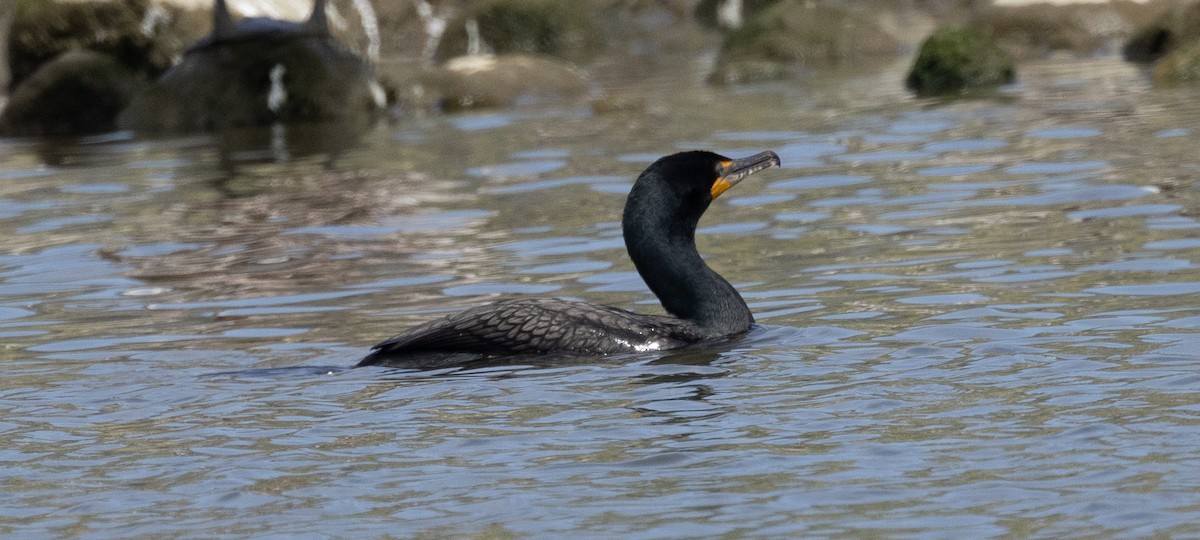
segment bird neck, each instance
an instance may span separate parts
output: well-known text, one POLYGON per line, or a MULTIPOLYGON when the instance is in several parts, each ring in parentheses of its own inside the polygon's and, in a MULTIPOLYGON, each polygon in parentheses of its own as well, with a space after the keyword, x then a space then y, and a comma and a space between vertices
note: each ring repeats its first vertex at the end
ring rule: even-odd
POLYGON ((745 302, 733 286, 705 263, 696 249, 694 237, 696 226, 704 208, 700 208, 690 214, 666 211, 671 207, 658 204, 666 202, 649 194, 631 198, 626 207, 623 222, 623 231, 627 250, 639 274, 667 311, 675 316, 695 323, 706 333, 722 336, 745 332, 755 320, 745 302))

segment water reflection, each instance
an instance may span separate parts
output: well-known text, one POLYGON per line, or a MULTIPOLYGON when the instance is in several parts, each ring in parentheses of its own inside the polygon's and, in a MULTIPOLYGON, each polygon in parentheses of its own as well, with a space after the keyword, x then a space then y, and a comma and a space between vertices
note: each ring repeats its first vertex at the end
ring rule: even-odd
POLYGON ((529 536, 789 536, 1076 534, 1082 529, 1113 536, 1195 534, 1195 411, 1200 319, 1194 149, 1199 110, 1194 96, 1149 92, 1127 73, 1099 61, 1085 70, 1059 65, 1072 78, 1103 77, 1106 84, 1062 86, 1035 69, 1012 100, 926 104, 878 97, 879 80, 866 100, 840 88, 770 86, 730 94, 665 92, 659 79, 649 108, 672 114, 539 110, 416 120, 370 134, 348 147, 271 154, 269 148, 224 159, 212 140, 90 140, 45 150, 22 140, 0 142, 0 332, 7 375, 0 389, 0 452, 7 484, 0 529, 16 535, 178 535, 180 522, 240 536, 325 534, 394 535, 398 521, 416 535, 471 536, 502 530, 529 536), (701 252, 742 291, 760 323, 748 336, 716 347, 589 360, 545 358, 431 371, 348 369, 372 343, 410 325, 503 295, 549 294, 655 312, 659 308, 626 259, 617 219, 631 180, 651 159, 692 144, 740 155, 752 148, 776 147, 788 168, 740 185, 716 203, 702 222, 701 252))

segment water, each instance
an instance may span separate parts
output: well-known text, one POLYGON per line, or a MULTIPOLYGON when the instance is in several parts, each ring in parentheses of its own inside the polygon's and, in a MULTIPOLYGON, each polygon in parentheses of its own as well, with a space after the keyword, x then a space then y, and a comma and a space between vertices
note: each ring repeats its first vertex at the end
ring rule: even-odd
POLYGON ((308 136, 309 146, 258 139, 142 141, 117 134, 74 143, 0 142, 0 363, 0 533, 16 537, 632 537, 1046 537, 1200 536, 1200 286, 1196 175, 1200 95, 1188 90, 1150 90, 1137 71, 1113 61, 1047 62, 1023 69, 1023 85, 995 99, 943 103, 913 100, 898 90, 902 69, 734 89, 696 87, 694 71, 607 75, 610 92, 644 97, 645 108, 594 115, 585 105, 528 105, 514 111, 409 119, 354 141, 308 136), (775 148, 785 167, 756 175, 719 199, 701 224, 700 251, 743 292, 762 325, 744 339, 715 349, 433 372, 347 369, 374 343, 411 324, 501 295, 556 295, 652 311, 659 309, 624 256, 617 219, 632 178, 656 156, 695 146, 740 155, 775 148))

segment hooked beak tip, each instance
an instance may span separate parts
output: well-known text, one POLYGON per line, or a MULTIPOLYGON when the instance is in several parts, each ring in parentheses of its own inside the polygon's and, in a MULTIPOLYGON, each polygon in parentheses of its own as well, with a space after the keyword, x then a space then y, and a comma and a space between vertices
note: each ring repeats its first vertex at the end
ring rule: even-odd
POLYGON ((765 151, 748 157, 722 162, 719 174, 711 189, 711 194, 714 199, 747 177, 757 172, 773 167, 780 166, 781 162, 779 157, 774 151, 765 151))

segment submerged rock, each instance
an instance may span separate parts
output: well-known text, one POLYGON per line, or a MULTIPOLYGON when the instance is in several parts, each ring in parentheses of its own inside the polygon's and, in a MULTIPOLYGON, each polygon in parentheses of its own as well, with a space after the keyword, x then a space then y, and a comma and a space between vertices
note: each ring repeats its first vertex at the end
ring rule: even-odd
POLYGON ((709 79, 715 82, 738 82, 784 78, 791 75, 798 66, 818 67, 839 65, 854 60, 895 55, 902 51, 899 43, 877 25, 871 17, 864 13, 797 0, 786 0, 772 5, 756 13, 740 27, 728 33, 719 55, 716 67, 709 79))
POLYGON ((1013 82, 1015 75, 1013 58, 996 44, 994 39, 978 30, 967 28, 944 28, 937 31, 924 42, 906 79, 906 86, 920 95, 936 95, 964 92, 973 89, 996 86, 1013 82))
POLYGON ((386 104, 385 94, 370 65, 343 47, 330 35, 324 9, 325 0, 316 0, 310 19, 300 23, 252 16, 234 24, 222 0, 216 0, 212 33, 187 49, 181 61, 138 96, 120 118, 121 127, 143 132, 178 132, 222 130, 230 127, 264 125, 280 122, 352 122, 368 124, 380 114, 386 104))
POLYGON ((583 95, 588 87, 586 79, 568 63, 551 58, 516 54, 504 55, 475 55, 456 58, 447 62, 442 70, 434 75, 429 82, 439 96, 438 101, 443 110, 452 110, 511 106, 523 100, 567 99, 583 95))
POLYGON ((437 57, 443 60, 459 56, 483 53, 515 53, 547 55, 578 63, 589 61, 604 45, 603 34, 593 18, 592 11, 587 3, 578 1, 540 0, 493 0, 481 4, 457 18, 449 24, 437 50, 437 57))
POLYGON ((128 104, 134 92, 143 80, 115 58, 105 53, 83 50, 75 50, 64 54, 42 65, 14 90, 7 106, 0 115, 0 135, 39 136, 82 134, 110 131, 116 127, 116 114, 128 104))

